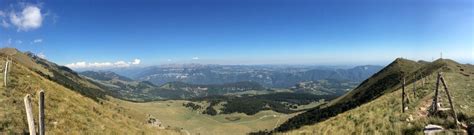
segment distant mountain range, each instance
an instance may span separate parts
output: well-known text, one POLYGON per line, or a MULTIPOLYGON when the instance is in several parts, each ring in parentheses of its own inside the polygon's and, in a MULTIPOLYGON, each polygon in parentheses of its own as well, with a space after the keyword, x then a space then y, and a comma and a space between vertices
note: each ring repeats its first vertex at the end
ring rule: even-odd
POLYGON ((255 82, 251 82, 247 81, 230 83, 220 84, 192 84, 181 82, 169 82, 159 86, 153 84, 147 81, 136 81, 127 77, 122 76, 110 71, 86 71, 78 73, 85 77, 94 82, 103 89, 110 90, 109 94, 116 97, 128 100, 139 101, 144 101, 160 99, 185 99, 199 97, 218 95, 222 95, 241 92, 250 91, 252 90, 257 91, 265 90, 265 88, 259 84, 255 82))
POLYGON ((284 66, 262 65, 209 65, 191 64, 189 65, 179 65, 157 66, 135 69, 116 69, 111 71, 113 71, 136 80, 144 81, 148 81, 156 85, 162 85, 169 82, 184 82, 194 84, 220 84, 247 81, 257 82, 265 87, 276 88, 288 88, 295 85, 297 83, 305 81, 313 81, 329 79, 356 82, 360 82, 366 79, 384 67, 380 66, 370 65, 359 66, 352 68, 329 67, 317 66, 284 66))
POLYGON ((127 77, 111 71, 83 71, 78 74, 91 80, 104 90, 108 90, 109 95, 127 100, 140 101, 145 101, 163 99, 185 99, 218 95, 260 94, 265 94, 279 92, 283 92, 273 90, 273 88, 285 88, 285 92, 308 93, 318 95, 341 95, 354 88, 363 80, 367 78, 382 68, 381 66, 375 66, 369 65, 343 69, 339 67, 294 66, 256 65, 236 65, 238 66, 189 64, 190 65, 174 65, 158 66, 135 69, 115 69, 114 71, 129 75, 127 77), (136 72, 132 74, 129 73, 136 72))

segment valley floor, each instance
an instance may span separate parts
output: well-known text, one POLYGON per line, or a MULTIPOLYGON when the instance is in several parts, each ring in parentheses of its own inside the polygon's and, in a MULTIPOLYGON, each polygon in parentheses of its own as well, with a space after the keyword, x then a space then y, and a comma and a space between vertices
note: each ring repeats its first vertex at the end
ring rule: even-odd
POLYGON ((136 103, 118 100, 115 101, 127 108, 128 108, 132 111, 137 110, 131 114, 140 119, 147 119, 148 115, 156 118, 161 122, 164 127, 176 128, 182 132, 193 134, 212 134, 216 135, 225 134, 244 134, 266 129, 270 130, 276 127, 280 124, 296 114, 284 114, 271 111, 262 111, 254 115, 248 115, 241 113, 225 114, 221 114, 214 116, 207 115, 182 106, 188 101, 180 100, 159 101, 144 103, 136 103))

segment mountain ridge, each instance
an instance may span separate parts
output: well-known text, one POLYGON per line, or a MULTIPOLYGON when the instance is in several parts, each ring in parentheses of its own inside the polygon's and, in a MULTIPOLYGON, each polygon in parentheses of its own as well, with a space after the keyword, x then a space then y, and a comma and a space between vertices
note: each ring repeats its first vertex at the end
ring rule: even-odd
POLYGON ((319 106, 292 118, 287 121, 272 132, 285 132, 290 130, 297 129, 305 125, 311 125, 326 120, 339 114, 355 108, 376 99, 385 94, 393 92, 401 87, 401 80, 405 78, 408 86, 409 85, 416 80, 422 79, 411 77, 415 74, 419 74, 425 77, 433 74, 439 71, 450 72, 454 71, 454 67, 461 64, 448 59, 441 59, 428 63, 420 62, 422 63, 400 58, 397 59, 380 71, 361 83, 358 87, 353 90, 323 106, 319 106))
POLYGON ((100 87, 104 89, 109 90, 109 94, 121 99, 133 101, 150 101, 154 100, 177 99, 184 99, 207 96, 216 95, 223 95, 233 93, 246 91, 251 90, 265 90, 265 88, 259 84, 255 82, 247 81, 228 83, 222 84, 191 84, 183 82, 169 82, 159 86, 153 84, 147 81, 139 81, 133 80, 110 71, 83 71, 85 72, 80 72, 81 76, 84 76, 94 82, 100 87))
POLYGON ((276 67, 260 65, 201 65, 197 66, 172 66, 170 67, 154 66, 132 71, 136 72, 133 76, 127 71, 123 72, 110 70, 116 73, 126 75, 131 78, 136 80, 149 81, 157 85, 161 85, 165 83, 179 81, 194 84, 219 84, 246 81, 252 81, 257 82, 266 87, 277 88, 288 88, 301 81, 312 81, 326 79, 349 80, 358 82, 364 80, 371 75, 382 68, 381 66, 367 65, 357 66, 349 69, 320 67, 316 66, 274 66, 276 67))

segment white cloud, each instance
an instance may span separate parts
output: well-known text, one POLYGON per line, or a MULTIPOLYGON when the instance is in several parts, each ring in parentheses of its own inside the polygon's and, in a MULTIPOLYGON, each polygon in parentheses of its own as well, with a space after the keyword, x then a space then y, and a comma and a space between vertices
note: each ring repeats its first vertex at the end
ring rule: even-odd
POLYGON ((134 60, 131 64, 135 65, 140 64, 141 60, 139 59, 134 59, 134 60))
POLYGON ((0 10, 0 17, 5 17, 6 14, 4 14, 6 13, 0 10))
POLYGON ((39 43, 43 42, 43 39, 40 38, 38 39, 33 40, 33 43, 39 43))
POLYGON ((39 28, 40 27, 41 27, 43 19, 43 15, 41 14, 41 10, 39 7, 30 5, 24 8, 21 13, 16 13, 14 12, 10 13, 10 22, 19 29, 17 30, 20 31, 26 31, 39 28))
POLYGON ((87 66, 86 62, 82 61, 83 62, 79 62, 68 64, 64 65, 71 68, 83 68, 87 67, 87 66))
POLYGON ((21 40, 16 40, 16 44, 22 44, 24 42, 21 40))
POLYGON ((171 59, 167 59, 168 63, 169 62, 173 61, 171 59))
POLYGON ((89 63, 89 66, 92 67, 103 67, 112 66, 113 64, 109 62, 105 62, 101 63, 96 62, 94 63, 89 63))
POLYGON ((124 61, 108 62, 92 62, 88 63, 84 61, 68 64, 64 65, 66 66, 74 69, 87 68, 110 68, 125 67, 129 67, 133 65, 137 65, 141 63, 141 60, 139 59, 134 59, 133 61, 129 62, 124 61))
POLYGON ((200 58, 198 57, 193 57, 192 60, 198 60, 200 58))
POLYGON ((118 61, 113 64, 117 67, 126 67, 130 66, 130 64, 124 61, 118 61))

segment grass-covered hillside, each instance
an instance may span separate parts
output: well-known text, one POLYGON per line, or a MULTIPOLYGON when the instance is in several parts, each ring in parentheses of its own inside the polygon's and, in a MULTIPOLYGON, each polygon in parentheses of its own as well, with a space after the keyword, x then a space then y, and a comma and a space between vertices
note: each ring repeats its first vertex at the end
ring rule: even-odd
MULTIPOLYGON (((8 58, 12 60, 9 69, 7 86, 0 84, 0 134, 28 133, 28 129, 23 99, 26 94, 32 94, 32 99, 33 113, 38 114, 37 94, 42 88, 45 92, 45 121, 47 134, 141 134, 145 133, 152 134, 180 134, 172 130, 160 129, 147 123, 145 119, 140 119, 135 116, 130 108, 125 107, 111 100, 111 97, 106 96, 101 89, 78 75, 74 72, 64 67, 58 66, 43 59, 35 57, 32 58, 30 54, 23 53, 11 48, 5 48, 0 50, 0 63, 2 63, 1 71, 3 73, 5 61, 8 58)), ((36 124, 38 115, 34 115, 36 124)), ((4 79, 2 74, 0 80, 4 79)))
MULTIPOLYGON (((437 124, 449 129, 455 128, 453 119, 445 115, 428 117, 428 109, 431 103, 435 87, 435 77, 439 71, 442 71, 452 96, 455 109, 458 113, 458 119, 463 123, 468 125, 473 124, 474 112, 473 86, 474 68, 472 65, 463 65, 447 59, 440 59, 433 62, 418 62, 402 59, 397 59, 381 71, 365 81, 354 90, 324 106, 315 108, 292 118, 287 121, 279 127, 275 129, 275 132, 321 134, 383 134, 422 133, 424 127, 428 124, 437 124), (401 78, 405 78, 408 86, 406 88, 410 101, 407 112, 402 113, 401 100, 401 78), (416 80, 416 95, 413 97, 413 85, 416 80), (423 82, 421 78, 425 78, 425 83, 422 87, 423 82)), ((444 99, 444 106, 449 107, 446 99, 444 99)))
MULTIPOLYGON (((140 117, 144 120, 148 114, 162 122, 162 126, 169 127, 167 126, 176 127, 183 132, 193 135, 243 135, 250 132, 255 132, 261 130, 270 130, 297 114, 285 114, 276 112, 269 110, 265 111, 261 111, 253 115, 247 115, 243 113, 219 114, 213 116, 201 113, 203 108, 195 110, 182 105, 185 104, 190 103, 190 101, 178 100, 168 100, 166 101, 156 101, 143 103, 139 103, 120 101, 122 105, 126 106, 128 108, 134 108, 135 113, 133 113, 136 117, 140 117)), ((208 106, 210 102, 198 102, 199 106, 208 106)), ((220 105, 213 107, 219 109, 220 105)))

